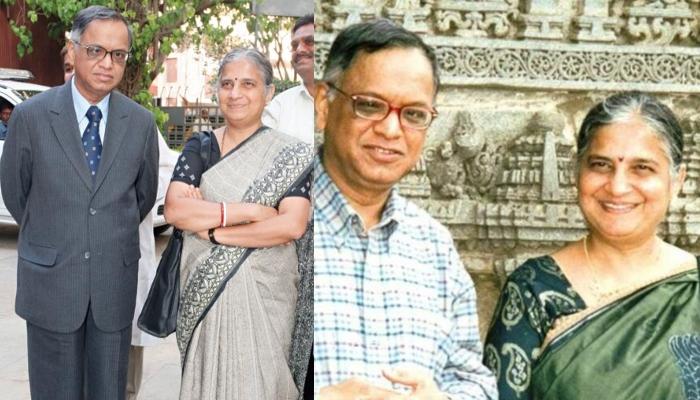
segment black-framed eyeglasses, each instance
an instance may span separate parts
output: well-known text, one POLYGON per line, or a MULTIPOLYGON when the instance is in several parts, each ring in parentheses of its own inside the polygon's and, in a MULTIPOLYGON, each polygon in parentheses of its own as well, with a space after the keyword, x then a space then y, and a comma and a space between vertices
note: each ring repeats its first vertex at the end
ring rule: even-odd
POLYGON ((437 110, 428 107, 411 105, 400 107, 395 107, 386 101, 380 98, 366 95, 351 95, 346 93, 331 83, 325 82, 331 89, 351 99, 353 111, 356 117, 374 121, 383 121, 392 111, 396 111, 400 122, 403 127, 418 130, 423 130, 427 129, 438 114, 437 110))
POLYGON ((129 50, 117 49, 110 51, 108 51, 104 48, 98 45, 84 45, 74 40, 73 43, 80 47, 84 48, 89 59, 101 60, 105 58, 109 54, 110 54, 112 61, 119 64, 125 64, 129 56, 129 50))

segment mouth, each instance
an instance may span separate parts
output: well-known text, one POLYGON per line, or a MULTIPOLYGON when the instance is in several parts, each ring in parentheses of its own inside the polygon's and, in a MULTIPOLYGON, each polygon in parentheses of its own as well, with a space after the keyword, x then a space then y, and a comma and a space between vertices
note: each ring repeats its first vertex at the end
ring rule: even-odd
POLYGON ((363 147, 367 150, 369 155, 376 161, 383 163, 388 163, 393 162, 399 159, 403 156, 402 152, 398 150, 380 146, 368 145, 363 147))
POLYGON ((108 82, 113 80, 113 76, 104 74, 96 74, 97 79, 101 81, 108 82))
POLYGON ((299 63, 302 61, 313 61, 313 56, 309 55, 297 55, 294 59, 294 63, 299 63))
POLYGON ((607 202, 601 201, 599 203, 603 209, 605 211, 609 213, 616 214, 624 214, 629 212, 636 208, 639 205, 634 203, 612 202, 607 202))

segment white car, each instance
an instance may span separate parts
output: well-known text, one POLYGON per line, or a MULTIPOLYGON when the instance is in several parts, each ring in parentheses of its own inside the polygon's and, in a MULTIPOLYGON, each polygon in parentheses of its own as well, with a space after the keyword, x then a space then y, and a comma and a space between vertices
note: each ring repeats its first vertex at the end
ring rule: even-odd
MULTIPOLYGON (((175 165, 177 161, 179 154, 169 148, 159 133, 159 148, 160 154, 158 187, 158 191, 156 203, 152 211, 154 224, 154 234, 160 234, 170 227, 166 222, 163 214, 165 194, 175 165)), ((28 71, 14 70, 0 68, 0 103, 8 102, 14 107, 31 96, 49 89, 50 87, 12 80, 9 79, 31 79, 32 75, 28 71)), ((12 224, 16 224, 3 202, 0 196, 0 223, 12 224)), ((0 155, 3 148, 4 140, 0 140, 0 155)))

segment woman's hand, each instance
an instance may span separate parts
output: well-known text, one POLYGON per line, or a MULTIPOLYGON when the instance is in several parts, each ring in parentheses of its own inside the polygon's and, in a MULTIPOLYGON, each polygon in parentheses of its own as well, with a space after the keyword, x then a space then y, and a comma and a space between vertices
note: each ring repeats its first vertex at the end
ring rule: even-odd
POLYGON ((253 203, 242 203, 241 206, 243 206, 248 216, 250 222, 256 222, 263 221, 278 215, 277 209, 253 203))
POLYGON ((183 197, 194 199, 203 200, 203 197, 201 193, 199 188, 194 186, 195 185, 188 185, 188 186, 183 194, 183 197))

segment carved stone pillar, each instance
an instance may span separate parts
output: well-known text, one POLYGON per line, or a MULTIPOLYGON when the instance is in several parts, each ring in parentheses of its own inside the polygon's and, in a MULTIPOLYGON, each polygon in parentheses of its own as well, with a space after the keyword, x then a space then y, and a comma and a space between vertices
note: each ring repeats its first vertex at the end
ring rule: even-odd
POLYGON ((371 20, 379 16, 378 10, 374 7, 368 7, 365 1, 357 0, 340 0, 339 3, 331 8, 333 16, 332 28, 336 31, 341 30, 350 25, 357 23, 371 20))
POLYGON ((426 24, 426 20, 431 11, 428 5, 422 7, 420 4, 420 0, 395 0, 393 3, 393 7, 385 7, 386 13, 390 19, 410 31, 417 33, 424 33, 428 32, 428 25, 426 24))
POLYGON ((609 0, 583 0, 583 6, 582 15, 573 20, 578 31, 575 35, 575 39, 581 42, 614 42, 616 38, 615 28, 616 30, 619 19, 609 16, 609 0))
POLYGON ((522 34, 522 38, 533 39, 562 40, 564 37, 564 25, 567 20, 566 16, 560 14, 560 9, 557 0, 532 0, 529 4, 528 13, 522 17, 525 24, 525 29, 522 34))

